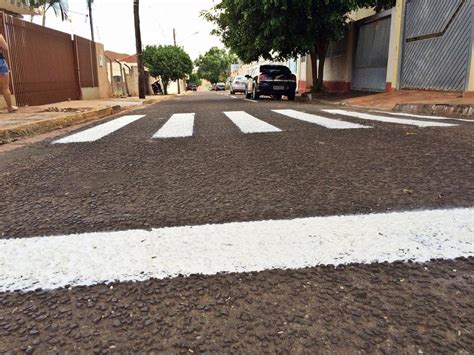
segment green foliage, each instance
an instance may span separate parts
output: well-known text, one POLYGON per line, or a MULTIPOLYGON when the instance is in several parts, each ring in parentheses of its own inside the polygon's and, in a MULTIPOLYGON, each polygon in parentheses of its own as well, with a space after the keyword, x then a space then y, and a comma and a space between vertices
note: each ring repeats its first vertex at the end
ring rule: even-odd
POLYGON ((193 83, 197 85, 197 86, 201 86, 202 85, 202 81, 198 74, 196 73, 192 73, 189 75, 189 79, 187 80, 189 83, 193 83))
POLYGON ((310 52, 313 60, 319 59, 320 66, 313 64, 313 83, 319 82, 318 87, 322 86, 324 62, 329 42, 339 40, 343 37, 349 20, 348 16, 350 12, 359 8, 375 6, 379 10, 389 7, 394 4, 394 0, 246 0, 223 0, 211 10, 203 12, 202 16, 217 26, 213 33, 221 37, 224 44, 238 55, 243 61, 248 63, 257 60, 262 57, 269 60, 278 59, 284 60, 306 54, 310 52))
POLYGON ((192 73, 193 67, 192 61, 188 54, 181 48, 169 45, 167 46, 146 46, 143 52, 143 59, 145 66, 149 69, 150 75, 156 78, 160 76, 163 83, 165 94, 167 94, 167 87, 170 81, 174 81, 185 78, 192 73))
POLYGON ((198 73, 199 77, 207 80, 214 84, 218 82, 225 82, 227 78, 230 74, 231 68, 231 64, 238 63, 238 58, 233 54, 226 51, 226 50, 213 47, 207 52, 199 57, 195 62, 195 64, 198 68, 198 73))
POLYGON ((61 17, 62 21, 68 20, 68 14, 69 8, 67 0, 39 0, 35 2, 31 0, 27 0, 32 7, 40 8, 43 12, 43 26, 45 23, 45 16, 47 11, 52 8, 54 11, 56 16, 61 17))

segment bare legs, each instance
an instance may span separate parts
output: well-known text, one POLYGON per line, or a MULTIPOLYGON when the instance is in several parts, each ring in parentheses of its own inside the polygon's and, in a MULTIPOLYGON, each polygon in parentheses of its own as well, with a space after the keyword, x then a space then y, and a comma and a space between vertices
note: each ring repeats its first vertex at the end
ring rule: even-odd
POLYGON ((12 106, 11 91, 10 93, 9 84, 10 79, 8 74, 6 75, 0 75, 0 91, 4 98, 7 105, 8 109, 9 112, 13 112, 17 110, 18 109, 16 106, 12 106))

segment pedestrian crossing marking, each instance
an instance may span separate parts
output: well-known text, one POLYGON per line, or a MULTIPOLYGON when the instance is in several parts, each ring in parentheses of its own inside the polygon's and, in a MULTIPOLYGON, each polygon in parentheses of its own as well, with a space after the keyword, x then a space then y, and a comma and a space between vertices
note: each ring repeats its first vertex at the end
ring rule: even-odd
POLYGON ((281 132, 282 130, 259 119, 243 111, 234 111, 230 112, 223 112, 242 132, 246 134, 255 133, 260 133, 281 132))
POLYGON ((183 113, 171 115, 171 117, 165 124, 153 137, 154 139, 175 138, 184 138, 193 136, 194 127, 195 113, 183 113))
POLYGON ((372 128, 372 127, 334 119, 323 117, 318 115, 310 114, 289 109, 284 110, 273 110, 273 112, 292 118, 321 126, 330 129, 355 129, 372 128))
POLYGON ((369 114, 358 112, 349 111, 334 109, 328 110, 323 110, 324 112, 336 115, 342 115, 356 118, 365 120, 378 121, 388 123, 408 125, 411 125, 424 128, 425 127, 452 127, 459 126, 455 124, 436 122, 432 122, 415 120, 400 118, 382 116, 369 114))
POLYGON ((80 132, 63 138, 55 141, 54 140, 53 144, 59 144, 80 143, 93 142, 99 140, 104 137, 146 116, 144 115, 128 115, 116 119, 80 132))

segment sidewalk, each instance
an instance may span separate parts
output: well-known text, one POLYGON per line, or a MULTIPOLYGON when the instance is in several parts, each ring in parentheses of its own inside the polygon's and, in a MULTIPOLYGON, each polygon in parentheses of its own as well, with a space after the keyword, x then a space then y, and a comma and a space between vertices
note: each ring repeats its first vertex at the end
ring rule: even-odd
POLYGON ((346 94, 325 94, 321 96, 313 97, 313 101, 325 104, 333 104, 347 106, 402 112, 417 114, 435 114, 445 116, 452 116, 470 118, 474 118, 474 98, 464 97, 459 93, 429 91, 411 90, 402 90, 386 93, 351 92, 346 94))
POLYGON ((147 104, 151 104, 174 98, 175 94, 166 96, 150 96, 143 100, 135 97, 123 98, 114 98, 99 100, 90 100, 68 101, 39 106, 24 107, 20 107, 18 111, 14 113, 9 113, 5 110, 0 112, 0 145, 15 141, 21 138, 43 133, 105 117, 119 112, 131 110, 139 108, 147 104))

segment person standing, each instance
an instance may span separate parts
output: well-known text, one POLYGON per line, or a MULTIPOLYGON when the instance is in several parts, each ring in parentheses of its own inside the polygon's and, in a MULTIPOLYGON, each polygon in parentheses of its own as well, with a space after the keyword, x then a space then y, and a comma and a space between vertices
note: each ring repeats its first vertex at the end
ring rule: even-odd
POLYGON ((6 57, 8 56, 9 47, 4 37, 0 33, 0 90, 4 98, 8 108, 8 112, 14 112, 18 110, 18 107, 12 105, 12 101, 10 89, 10 72, 9 67, 6 61, 6 57))

